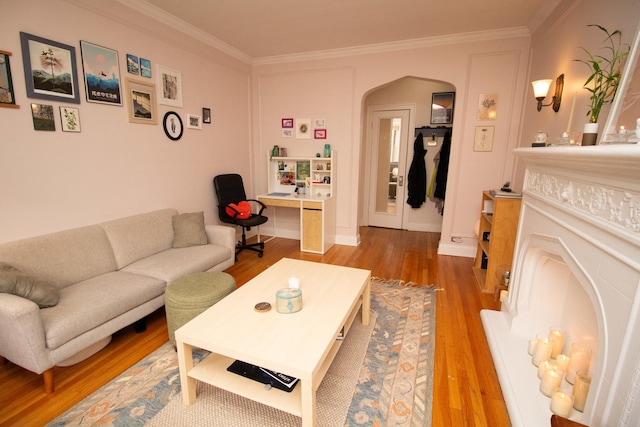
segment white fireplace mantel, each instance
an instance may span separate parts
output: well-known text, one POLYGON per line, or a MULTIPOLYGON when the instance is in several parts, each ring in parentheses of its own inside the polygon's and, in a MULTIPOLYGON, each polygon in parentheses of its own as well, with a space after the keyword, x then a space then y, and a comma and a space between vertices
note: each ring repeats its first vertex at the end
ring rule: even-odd
POLYGON ((512 424, 516 426, 549 426, 549 400, 539 392, 539 380, 526 350, 528 341, 551 326, 561 325, 570 331, 572 342, 590 337, 595 356, 591 368, 593 379, 584 413, 575 410, 571 418, 591 426, 632 426, 640 417, 640 297, 640 145, 604 145, 606 146, 525 148, 515 150, 518 160, 526 163, 522 206, 511 272, 512 278, 508 295, 500 311, 483 310, 481 316, 512 424), (564 273, 554 280, 549 273, 557 270, 564 273), (556 302, 548 304, 549 295, 559 295, 556 302), (545 268, 552 264, 565 265, 564 269, 545 268))

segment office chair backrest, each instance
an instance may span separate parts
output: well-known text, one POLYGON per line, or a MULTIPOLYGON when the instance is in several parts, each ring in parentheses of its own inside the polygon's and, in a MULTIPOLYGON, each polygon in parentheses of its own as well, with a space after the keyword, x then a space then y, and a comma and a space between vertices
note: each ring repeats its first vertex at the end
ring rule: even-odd
POLYGON ((241 201, 246 200, 246 194, 244 189, 242 177, 238 174, 222 174, 224 175, 219 175, 214 178, 214 186, 218 199, 219 213, 221 217, 228 216, 225 211, 225 208, 228 204, 233 203, 237 204, 241 201))

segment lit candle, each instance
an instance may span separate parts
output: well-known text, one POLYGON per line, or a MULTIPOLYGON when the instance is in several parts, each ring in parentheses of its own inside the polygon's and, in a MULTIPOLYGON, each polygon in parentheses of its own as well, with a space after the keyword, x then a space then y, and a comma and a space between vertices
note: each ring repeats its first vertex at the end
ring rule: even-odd
POLYGON ((532 362, 535 366, 539 366, 540 363, 544 361, 549 360, 551 353, 552 348, 550 343, 547 338, 541 338, 537 340, 532 357, 532 362))
POLYGON ((582 345, 574 343, 572 346, 570 361, 567 369, 566 378, 567 382, 574 384, 575 379, 577 371, 588 371, 591 355, 591 349, 582 345))
POLYGON ((560 369, 556 368, 546 369, 541 381, 540 390, 545 396, 550 397, 556 388, 560 386, 563 377, 563 373, 560 369))
POLYGON ((570 357, 566 355, 563 354, 559 354, 556 358, 556 364, 560 370, 561 369, 564 372, 566 372, 570 361, 570 357))
POLYGON ((571 131, 572 122, 575 108, 577 92, 575 92, 574 95, 572 105, 570 112, 569 118, 566 131, 567 133, 571 131))
POLYGON ((569 418, 572 410, 573 402, 573 398, 571 394, 567 390, 559 388, 555 388, 553 392, 551 399, 550 408, 553 413, 557 415, 565 418, 569 418))
POLYGON ((579 371, 576 376, 575 383, 573 389, 573 393, 574 402, 573 406, 577 411, 583 412, 585 405, 591 382, 591 378, 588 374, 588 372, 583 371, 579 371))
POLYGON ((549 337, 548 338, 552 345, 551 358, 555 359, 562 351, 563 349, 565 337, 565 331, 558 327, 554 327, 550 329, 549 337))
POLYGON ((546 361, 541 362, 538 367, 538 378, 542 379, 546 370, 549 369, 553 368, 557 368, 557 366, 553 364, 550 360, 546 360, 546 361))

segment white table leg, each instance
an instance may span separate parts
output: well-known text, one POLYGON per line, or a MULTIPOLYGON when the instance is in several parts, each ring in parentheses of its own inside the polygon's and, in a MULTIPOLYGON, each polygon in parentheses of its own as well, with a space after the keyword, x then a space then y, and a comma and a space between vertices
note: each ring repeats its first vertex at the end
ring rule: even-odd
POLYGON ((303 381, 300 381, 302 400, 302 427, 316 427, 316 391, 313 385, 311 380, 307 380, 303 381))
POLYGON ((177 345, 178 361, 182 394, 184 404, 189 405, 194 404, 196 397, 196 388, 195 379, 188 376, 188 372, 193 368, 193 364, 192 347, 189 345, 177 340, 177 345))

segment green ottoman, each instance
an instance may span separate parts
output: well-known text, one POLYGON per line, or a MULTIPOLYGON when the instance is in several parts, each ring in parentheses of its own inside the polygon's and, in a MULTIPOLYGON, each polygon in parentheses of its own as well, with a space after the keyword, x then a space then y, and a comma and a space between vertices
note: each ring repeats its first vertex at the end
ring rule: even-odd
POLYGON ((221 272, 202 272, 189 275, 172 282, 167 286, 165 293, 165 306, 169 338, 170 342, 175 346, 175 331, 235 290, 236 286, 235 280, 231 275, 221 272))

